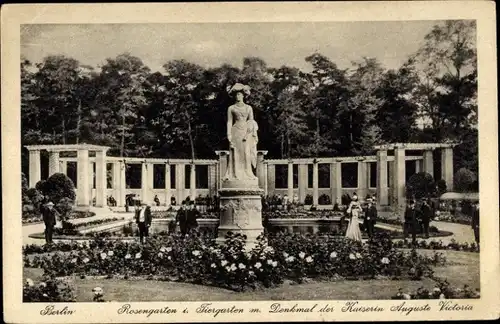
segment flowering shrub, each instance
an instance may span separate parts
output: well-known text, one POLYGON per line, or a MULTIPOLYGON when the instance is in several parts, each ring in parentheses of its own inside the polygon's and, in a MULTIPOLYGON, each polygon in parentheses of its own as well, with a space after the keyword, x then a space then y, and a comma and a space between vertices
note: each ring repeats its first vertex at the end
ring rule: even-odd
POLYGON ((74 302, 75 300, 73 290, 66 281, 53 278, 48 279, 37 284, 35 284, 32 280, 28 278, 25 283, 23 287, 23 302, 74 302))
POLYGON ((480 298, 480 294, 479 289, 472 290, 467 284, 462 288, 455 288, 451 287, 449 283, 445 280, 438 280, 436 285, 431 291, 423 287, 418 288, 418 290, 412 293, 403 293, 403 289, 401 287, 397 294, 391 297, 391 299, 457 299, 461 299, 480 298))
MULTIPOLYGON (((424 240, 417 241, 415 248, 420 249, 445 250, 450 250, 472 252, 479 252, 479 246, 475 243, 458 243, 455 239, 451 239, 450 243, 445 244, 440 240, 438 241, 432 240, 428 242, 424 240)), ((412 248, 412 243, 406 240, 398 241, 393 243, 396 248, 412 248)))
POLYGON ((336 217, 343 217, 344 213, 340 211, 323 210, 315 211, 301 211, 291 212, 280 210, 276 210, 278 211, 263 212, 263 218, 267 217, 269 219, 282 219, 286 218, 293 219, 300 219, 315 218, 326 219, 336 217))
POLYGON ((54 228, 54 235, 69 235, 76 236, 83 235, 77 230, 85 227, 85 229, 97 226, 122 220, 125 218, 112 217, 114 218, 110 218, 102 219, 86 222, 75 224, 68 222, 62 222, 62 228, 54 228))
POLYGON ((435 213, 437 214, 434 218, 435 221, 439 221, 446 222, 455 223, 465 225, 471 225, 471 217, 459 212, 457 212, 454 214, 451 213, 446 211, 439 211, 435 213))
MULTIPOLYGON (((364 244, 352 241, 344 237, 327 237, 312 235, 280 234, 261 237, 256 247, 249 251, 245 249, 243 235, 228 235, 224 244, 216 244, 214 240, 196 233, 186 236, 175 234, 151 237, 144 246, 135 242, 111 241, 99 238, 95 239, 88 245, 79 245, 77 250, 73 245, 66 247, 71 252, 37 256, 31 258, 25 257, 25 267, 42 267, 47 275, 58 276, 78 275, 83 276, 122 276, 126 278, 133 276, 144 276, 153 279, 188 282, 219 286, 239 291, 249 287, 255 288, 260 285, 268 287, 280 284, 286 279, 301 282, 307 278, 327 278, 343 277, 347 279, 372 278, 384 276, 396 279, 403 278, 419 279, 423 276, 432 276, 431 266, 443 264, 445 260, 437 254, 433 257, 427 257, 417 254, 415 250, 409 252, 397 250, 392 246, 390 236, 381 234, 364 244)), ((30 250, 26 247, 25 254, 30 250)))
MULTIPOLYGON (((43 219, 39 212, 35 213, 35 209, 30 209, 30 212, 26 212, 26 214, 23 210, 22 220, 22 224, 27 224, 43 222, 43 219)), ((71 211, 71 213, 67 216, 66 220, 85 218, 96 216, 94 212, 86 211, 71 211)), ((30 205, 25 205, 25 207, 28 206, 33 207, 30 205)))

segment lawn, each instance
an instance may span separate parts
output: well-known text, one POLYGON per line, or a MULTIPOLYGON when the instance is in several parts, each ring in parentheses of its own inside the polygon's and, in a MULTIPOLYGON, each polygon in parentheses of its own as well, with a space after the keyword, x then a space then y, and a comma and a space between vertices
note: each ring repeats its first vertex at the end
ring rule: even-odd
MULTIPOLYGON (((221 288, 182 283, 142 280, 102 279, 81 279, 73 276, 72 281, 78 302, 88 302, 92 300, 92 289, 97 286, 103 288, 105 292, 105 299, 109 301, 196 301, 249 300, 337 300, 356 299, 360 300, 377 299, 390 299, 401 287, 406 292, 413 291, 422 286, 433 288, 435 284, 433 280, 426 278, 421 281, 363 280, 359 281, 313 282, 302 284, 287 284, 274 288, 243 292, 235 292, 221 288)), ((434 268, 436 277, 445 278, 453 285, 460 287, 467 284, 474 288, 479 288, 479 253, 448 251, 443 251, 449 265, 434 268)), ((42 269, 26 268, 23 276, 37 281, 42 275, 42 269)), ((425 250, 419 250, 420 253, 433 253, 433 251, 425 250)))

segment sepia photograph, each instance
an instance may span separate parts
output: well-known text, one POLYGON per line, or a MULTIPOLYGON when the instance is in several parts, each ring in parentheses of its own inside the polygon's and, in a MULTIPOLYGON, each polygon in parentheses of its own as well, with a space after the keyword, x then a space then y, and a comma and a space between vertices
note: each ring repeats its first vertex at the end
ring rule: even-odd
MULTIPOLYGON (((35 312, 50 321, 54 315, 73 315, 72 303, 117 303, 111 312, 146 319, 182 312, 183 306, 153 306, 136 302, 198 302, 189 312, 221 320, 223 315, 248 313, 309 314, 376 312, 388 309, 403 316, 432 309, 450 314, 475 310, 474 302, 484 301, 483 253, 491 248, 497 276, 498 247, 483 245, 489 231, 498 238, 498 201, 485 202, 479 172, 491 172, 480 165, 479 147, 481 114, 478 69, 478 21, 474 19, 388 19, 328 21, 200 22, 19 23, 18 107, 9 107, 18 111, 19 200, 9 221, 20 223, 22 248, 11 252, 22 255, 21 284, 17 289, 23 304, 40 305, 35 312), (267 301, 266 307, 242 307, 241 301, 267 301), (391 300, 392 308, 364 302, 391 300), (496 228, 483 226, 485 216, 496 228), (233 306, 217 306, 217 302, 232 302, 233 306)), ((481 178, 498 187, 497 171, 481 178)), ((496 129, 491 142, 496 147, 496 129)))

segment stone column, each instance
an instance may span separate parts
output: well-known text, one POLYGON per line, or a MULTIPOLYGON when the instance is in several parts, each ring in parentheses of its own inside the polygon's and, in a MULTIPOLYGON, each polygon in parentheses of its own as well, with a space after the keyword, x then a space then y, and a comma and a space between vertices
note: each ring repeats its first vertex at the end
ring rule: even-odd
POLYGON ((313 205, 317 206, 318 205, 319 195, 319 180, 318 163, 316 162, 314 163, 313 164, 313 205))
POLYGON ((90 162, 89 165, 89 170, 90 170, 88 175, 89 179, 89 204, 92 205, 93 205, 94 194, 93 189, 94 191, 95 178, 94 163, 96 162, 90 162))
POLYGON ((166 163, 165 166, 165 202, 166 206, 170 206, 171 202, 171 167, 169 163, 166 163))
POLYGON ((219 158, 219 165, 218 172, 219 170, 218 185, 218 189, 222 188, 222 181, 226 174, 227 170, 228 163, 229 151, 215 151, 219 158))
POLYGON ((185 165, 183 164, 177 164, 175 169, 176 175, 176 180, 177 204, 178 202, 179 206, 184 199, 185 181, 184 177, 185 169, 185 165))
POLYGON ((196 192, 196 166, 195 164, 191 164, 190 167, 190 198, 193 202, 194 201, 197 195, 196 192))
POLYGON ((35 188, 37 182, 38 183, 41 179, 41 171, 40 154, 40 150, 30 150, 29 153, 29 187, 31 188, 35 188))
POLYGON ((403 148, 396 147, 394 151, 394 159, 395 157, 394 166, 394 199, 397 209, 400 209, 404 207, 405 203, 404 199, 405 195, 405 176, 406 172, 405 163, 405 149, 403 148))
POLYGON ((265 188, 266 177, 265 176, 265 170, 267 167, 264 163, 264 158, 268 151, 258 151, 257 154, 257 162, 256 171, 258 179, 259 187, 265 191, 267 191, 267 188, 265 188))
POLYGON ((149 169, 150 165, 148 163, 144 162, 142 163, 141 182, 141 195, 140 197, 141 203, 148 203, 149 201, 148 193, 148 189, 149 175, 148 177, 149 169))
POLYGON ((445 147, 447 148, 442 148, 441 153, 441 161, 442 179, 445 180, 447 187, 448 192, 453 190, 453 171, 454 173, 453 166, 453 148, 449 147, 445 147))
POLYGON ((389 204, 388 195, 388 173, 387 150, 378 150, 377 153, 377 172, 376 187, 377 185, 376 192, 377 204, 380 206, 386 206, 389 204))
POLYGON ((308 183, 308 165, 306 164, 299 164, 298 167, 298 176, 299 202, 303 204, 307 193, 308 183))
POLYGON ((153 163, 149 163, 148 166, 148 180, 147 184, 148 194, 148 204, 153 204, 154 194, 154 180, 155 174, 154 165, 153 163))
POLYGON ((122 160, 119 164, 120 174, 119 191, 119 196, 117 199, 116 197, 118 206, 125 206, 125 202, 126 188, 127 181, 126 183, 126 162, 122 160))
POLYGON ((415 161, 415 173, 419 173, 422 172, 421 163, 423 161, 419 160, 415 160, 414 163, 415 161))
POLYGON ((423 153, 423 171, 430 174, 430 175, 434 177, 434 169, 433 154, 433 150, 425 150, 423 153))
POLYGON ((216 165, 209 165, 208 168, 208 177, 209 189, 209 193, 210 197, 212 197, 217 194, 217 182, 216 165))
POLYGON ((289 201, 292 201, 293 199, 294 194, 293 177, 293 162, 291 161, 289 161, 288 166, 288 174, 287 185, 288 191, 287 193, 289 201))
POLYGON ((338 163, 331 163, 330 166, 330 187, 332 206, 336 203, 340 205, 341 203, 342 190, 341 175, 341 163, 337 162, 338 163))
POLYGON ((262 169, 263 167, 264 173, 263 177, 264 179, 264 195, 268 196, 268 167, 267 163, 264 163, 262 169))
POLYGON ((90 199, 89 198, 89 154, 88 150, 85 149, 77 151, 77 193, 77 206, 84 206, 88 207, 90 199))
POLYGON ((367 164, 366 162, 358 161, 358 169, 357 174, 358 172, 357 185, 357 194, 359 198, 360 201, 364 201, 367 194, 368 189, 367 180, 367 164))
POLYGON ((65 174, 63 175, 67 175, 67 160, 60 160, 59 163, 59 172, 65 174))
POLYGON ((105 207, 107 204, 106 198, 107 186, 107 173, 106 154, 106 150, 96 151, 96 207, 105 207))
POLYGON ((60 172, 59 157, 59 152, 55 151, 50 151, 49 154, 49 171, 48 175, 49 177, 56 173, 60 172))
POLYGON ((268 164, 267 167, 267 182, 268 180, 267 186, 268 194, 270 195, 274 195, 275 193, 276 178, 275 175, 275 165, 273 164, 268 164))
POLYGON ((116 161, 115 160, 112 164, 112 170, 113 174, 112 179, 112 189, 113 194, 112 194, 117 203, 117 206, 121 206, 119 197, 121 196, 120 189, 120 184, 121 180, 120 177, 121 173, 120 166, 120 162, 116 161))

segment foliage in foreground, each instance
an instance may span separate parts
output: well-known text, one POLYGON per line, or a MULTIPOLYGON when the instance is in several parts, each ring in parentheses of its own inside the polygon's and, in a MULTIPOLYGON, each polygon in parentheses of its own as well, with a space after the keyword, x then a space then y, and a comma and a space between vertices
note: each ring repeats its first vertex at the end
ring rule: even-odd
POLYGON ((28 278, 25 282, 23 288, 23 302, 74 302, 75 298, 73 288, 69 285, 67 281, 61 279, 51 278, 47 278, 36 285, 32 280, 28 278))
POLYGON ((449 284, 447 280, 437 280, 436 286, 431 290, 429 290, 423 287, 418 288, 415 292, 408 293, 404 293, 402 288, 399 289, 398 293, 390 298, 393 299, 457 299, 461 299, 480 298, 480 293, 478 288, 474 290, 466 284, 463 288, 453 287, 449 284))
POLYGON ((415 251, 402 251, 395 249, 389 236, 381 235, 368 243, 362 244, 343 237, 321 237, 313 235, 301 235, 279 234, 266 239, 262 237, 258 245, 252 251, 244 251, 244 238, 240 235, 230 235, 223 244, 217 245, 214 240, 195 234, 184 237, 177 235, 151 238, 144 246, 134 243, 97 239, 68 253, 60 253, 24 258, 25 266, 43 268, 46 275, 59 277, 72 275, 87 276, 122 276, 126 278, 133 276, 143 276, 163 280, 187 282, 223 287, 238 290, 260 286, 270 287, 280 284, 285 280, 301 282, 307 278, 327 279, 343 278, 352 280, 365 279, 372 279, 382 276, 386 278, 418 280, 424 276, 432 276, 431 265, 441 265, 445 263, 444 257, 438 253, 431 257, 422 256, 415 251))

